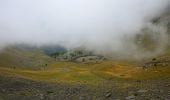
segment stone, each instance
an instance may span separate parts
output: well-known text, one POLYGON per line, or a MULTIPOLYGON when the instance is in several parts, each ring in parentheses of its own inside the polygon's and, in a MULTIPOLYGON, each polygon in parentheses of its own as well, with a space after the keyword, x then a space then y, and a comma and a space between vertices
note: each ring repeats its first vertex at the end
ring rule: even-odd
POLYGON ((81 96, 80 98, 79 96, 79 100, 85 100, 85 97, 81 96))
POLYGON ((133 95, 129 96, 128 96, 124 99, 129 100, 135 100, 136 97, 133 95))
POLYGON ((44 98, 44 95, 42 94, 39 95, 41 100, 45 99, 44 98))
POLYGON ((137 91, 139 93, 144 93, 148 92, 148 90, 142 89, 137 91))
POLYGON ((4 89, 0 90, 4 93, 7 91, 4 89))
POLYGON ((111 93, 109 92, 105 94, 106 97, 110 97, 111 95, 111 93))

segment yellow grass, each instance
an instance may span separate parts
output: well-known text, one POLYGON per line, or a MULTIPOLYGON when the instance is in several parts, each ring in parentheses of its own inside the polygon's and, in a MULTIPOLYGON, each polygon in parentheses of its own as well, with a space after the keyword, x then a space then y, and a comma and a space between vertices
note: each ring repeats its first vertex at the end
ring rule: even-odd
POLYGON ((36 81, 40 81, 56 83, 65 83, 84 84, 99 84, 106 80, 115 80, 119 79, 124 80, 139 80, 154 79, 165 78, 170 77, 170 68, 167 67, 161 68, 156 69, 158 70, 152 69, 148 71, 143 70, 142 68, 137 65, 128 63, 117 62, 111 61, 105 61, 97 64, 86 64, 67 62, 57 62, 48 66, 45 70, 43 66, 41 70, 37 70, 19 69, 16 68, 16 69, 0 67, 0 75, 4 75, 16 77, 33 80, 36 81))

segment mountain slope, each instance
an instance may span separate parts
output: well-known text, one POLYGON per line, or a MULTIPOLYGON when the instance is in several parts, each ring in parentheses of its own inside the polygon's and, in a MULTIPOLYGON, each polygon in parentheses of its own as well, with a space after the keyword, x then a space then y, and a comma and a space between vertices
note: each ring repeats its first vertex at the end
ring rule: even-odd
POLYGON ((0 52, 0 67, 4 67, 19 68, 19 67, 22 68, 27 68, 36 69, 46 65, 47 64, 53 62, 53 59, 48 56, 44 54, 44 52, 39 49, 35 48, 25 48, 13 47, 9 47, 4 49, 0 52))

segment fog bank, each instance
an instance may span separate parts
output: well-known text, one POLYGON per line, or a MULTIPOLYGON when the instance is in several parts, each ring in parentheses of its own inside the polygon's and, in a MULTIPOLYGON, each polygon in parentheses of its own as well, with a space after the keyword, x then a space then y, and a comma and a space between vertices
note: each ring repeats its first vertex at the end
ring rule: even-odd
POLYGON ((101 54, 108 55, 113 55, 125 57, 130 57, 128 56, 133 54, 134 58, 150 56, 161 53, 166 46, 167 42, 166 35, 166 28, 162 25, 156 25, 151 22, 153 19, 158 17, 166 11, 170 3, 170 0, 0 0, 0 48, 4 47, 11 44, 18 44, 23 43, 31 45, 49 45, 54 44, 63 46, 69 49, 81 47, 94 51, 101 54), (158 46, 155 50, 149 51, 141 51, 141 47, 136 44, 134 39, 135 39, 137 34, 146 34, 145 33, 152 34, 149 36, 154 37, 153 39, 158 46))

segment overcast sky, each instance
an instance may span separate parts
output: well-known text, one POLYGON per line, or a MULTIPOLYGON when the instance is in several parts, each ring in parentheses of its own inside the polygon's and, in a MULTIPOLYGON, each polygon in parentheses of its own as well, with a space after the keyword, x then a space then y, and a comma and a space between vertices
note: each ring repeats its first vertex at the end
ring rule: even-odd
POLYGON ((92 49, 98 47, 99 49, 106 48, 112 50, 113 48, 117 50, 121 48, 122 41, 121 40, 123 35, 133 35, 139 33, 150 21, 150 20, 159 16, 163 13, 170 2, 170 0, 0 0, 0 46, 2 46, 13 43, 23 43, 43 45, 44 44, 61 44, 68 47, 68 46, 73 47, 84 45, 92 49))

